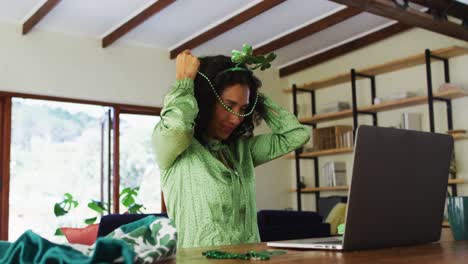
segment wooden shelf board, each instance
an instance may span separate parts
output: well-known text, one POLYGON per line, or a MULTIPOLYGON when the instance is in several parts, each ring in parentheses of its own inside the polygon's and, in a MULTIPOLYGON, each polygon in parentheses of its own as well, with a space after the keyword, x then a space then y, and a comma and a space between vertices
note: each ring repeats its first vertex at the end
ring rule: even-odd
MULTIPOLYGON (((311 90, 316 90, 330 86, 331 86, 348 82, 352 81, 351 80, 350 73, 343 73, 338 75, 324 79, 312 82, 298 86, 300 89, 311 90)), ((282 90, 286 93, 292 93, 292 88, 289 88, 282 90)), ((304 92, 302 91, 297 91, 300 92, 304 92)), ((360 78, 362 77, 358 77, 358 79, 360 78)))
POLYGON ((321 114, 318 114, 311 117, 300 118, 299 121, 303 124, 314 124, 320 122, 331 121, 333 120, 345 118, 352 117, 352 109, 349 109, 338 112, 321 114))
MULTIPOLYGON (((300 158, 309 158, 322 156, 335 155, 352 153, 353 152, 353 148, 341 148, 337 149, 333 149, 316 151, 308 152, 304 152, 300 154, 299 155, 300 158)), ((286 158, 290 159, 294 159, 295 158, 295 154, 293 153, 291 154, 286 155, 286 158)))
MULTIPOLYGON (((358 108, 358 111, 371 112, 375 113, 398 109, 401 108, 419 105, 427 103, 428 97, 426 96, 416 96, 412 97, 403 99, 385 102, 380 104, 363 107, 358 108)), ((352 109, 332 113, 320 114, 309 117, 300 118, 299 121, 304 124, 314 124, 320 122, 330 121, 345 118, 352 117, 352 109)), ((463 90, 454 90, 450 91, 440 92, 432 94, 436 97, 439 97, 447 99, 454 99, 468 96, 468 92, 463 90)), ((463 135, 466 137, 460 136, 456 139, 466 139, 468 135, 463 135)))
POLYGON ((342 148, 338 149, 335 149, 325 150, 310 152, 305 152, 300 154, 299 157, 303 158, 307 158, 323 156, 334 155, 351 153, 353 152, 353 148, 342 148))
MULTIPOLYGON (((375 66, 362 69, 357 69, 356 72, 368 75, 376 75, 390 72, 415 66, 420 65, 425 63, 425 55, 423 52, 418 54, 375 66)), ((310 90, 316 90, 330 86, 345 83, 350 81, 350 73, 346 72, 335 76, 312 82, 304 84, 298 86, 298 88, 310 90)), ((457 46, 452 46, 450 47, 444 48, 431 51, 431 54, 441 57, 446 58, 456 57, 461 55, 468 54, 468 48, 457 46)), ((292 92, 292 89, 286 89, 285 92, 292 92)))
POLYGON ((452 135, 454 140, 464 140, 468 139, 468 133, 464 133, 462 134, 454 134, 452 135))
MULTIPOLYGON (((415 96, 398 100, 390 101, 375 105, 365 107, 361 107, 358 109, 359 111, 372 112, 377 113, 375 112, 380 112, 392 110, 406 107, 424 104, 428 103, 428 96, 415 96)), ((468 92, 461 90, 455 90, 451 91, 440 92, 432 94, 435 97, 439 97, 447 99, 454 99, 468 96, 468 92)))
POLYGON ((455 179, 449 179, 448 184, 464 184, 465 182, 465 180, 463 179, 457 178, 455 179))
MULTIPOLYGON (((326 186, 322 187, 310 187, 301 189, 301 192, 304 193, 311 193, 327 191, 344 191, 349 189, 349 187, 347 186, 332 186, 334 187, 329 186, 326 186)), ((449 179, 449 184, 461 184, 465 183, 464 179, 449 179)), ((297 192, 297 189, 292 189, 294 190, 290 190, 290 192, 297 192)))
MULTIPOLYGON (((324 187, 310 187, 301 189, 301 193, 312 193, 326 191, 345 191, 349 189, 349 187, 347 186, 328 186, 324 187)), ((294 190, 290 190, 290 192, 297 192, 297 189, 292 189, 294 190)))
POLYGON ((359 108, 359 111, 374 112, 374 113, 379 112, 387 111, 406 107, 419 105, 427 103, 427 96, 415 96, 413 97, 385 102, 384 102, 380 104, 359 108))
POLYGON ((440 97, 447 99, 455 99, 459 98, 466 97, 468 96, 468 91, 466 91, 462 89, 455 89, 451 90, 442 92, 437 92, 433 94, 433 96, 440 97))

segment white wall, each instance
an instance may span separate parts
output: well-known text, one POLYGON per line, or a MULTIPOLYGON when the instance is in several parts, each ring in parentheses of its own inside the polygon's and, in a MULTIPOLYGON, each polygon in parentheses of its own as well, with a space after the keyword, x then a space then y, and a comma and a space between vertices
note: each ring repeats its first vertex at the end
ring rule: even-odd
MULTIPOLYGON (((99 40, 40 31, 35 29, 26 36, 21 35, 19 26, 0 23, 0 91, 10 91, 73 98, 152 106, 162 106, 162 100, 174 79, 175 73, 175 64, 173 60, 169 60, 169 51, 145 47, 128 46, 116 43, 105 49, 101 48, 99 40)), ((257 170, 257 199, 258 209, 282 209, 291 206, 291 201, 288 191, 290 187, 291 171, 291 160, 279 159, 261 166, 257 170)), ((277 70, 271 70, 264 73, 259 73, 263 82, 262 91, 279 103, 286 107, 291 99, 280 91, 286 86, 286 80, 279 80, 277 70)), ((256 133, 262 133, 268 131, 264 124, 256 133)))
MULTIPOLYGON (((435 49, 456 45, 468 47, 468 43, 420 29, 414 29, 316 66, 287 77, 288 85, 305 83, 336 75, 340 73, 349 72, 351 68, 360 69, 380 64, 410 55, 423 53, 426 48, 435 49)), ((377 96, 387 96, 396 91, 412 91, 422 95, 426 93, 426 79, 425 64, 403 70, 377 76, 376 80, 377 86, 377 96)), ((340 100, 351 102, 351 89, 350 82, 317 91, 317 110, 320 110, 325 103, 340 100)), ((386 126, 397 126, 402 112, 422 112, 423 130, 429 130, 427 105, 423 105, 378 114, 379 125, 386 126)), ((468 90, 468 55, 450 59, 450 73, 452 82, 468 90)), ((455 142, 455 150, 457 157, 457 163, 459 171, 458 176, 468 182, 468 140, 455 142)), ((454 128, 468 129, 468 119, 465 114, 468 110, 468 97, 453 101, 453 116, 454 128)), ((370 105, 370 95, 369 80, 358 81, 358 106, 370 105)), ((435 108, 436 126, 436 131, 445 132, 447 128, 445 104, 438 102, 435 108)), ((313 163, 309 161, 301 161, 302 174, 306 176, 306 182, 307 186, 313 186, 313 163)), ((443 81, 443 72, 442 63, 433 63, 433 79, 434 91, 443 81)), ((320 168, 327 160, 347 161, 348 180, 350 180, 349 173, 351 169, 351 154, 320 158, 320 168)), ((311 114, 310 103, 310 96, 300 96, 300 115, 305 116, 311 114)), ((315 204, 314 195, 304 194, 303 199, 304 209, 315 210, 315 204)), ((337 124, 352 125, 352 118, 320 124, 319 127, 337 124)), ((468 184, 458 185, 460 195, 468 195, 468 184)), ((367 117, 361 117, 360 123, 371 124, 371 119, 367 117)), ((345 195, 344 191, 334 193, 321 193, 325 196, 338 194, 345 195)), ((292 199, 295 208, 296 200, 292 199)), ((293 177, 291 183, 292 187, 294 183, 293 177)), ((325 181, 321 177, 321 182, 325 181)))
POLYGON ((174 62, 169 59, 168 51, 151 48, 124 46, 117 43, 105 49, 101 48, 100 41, 96 39, 71 36, 45 32, 35 29, 25 36, 21 35, 19 26, 0 23, 0 90, 85 99, 151 106, 161 106, 162 98, 167 91, 174 78, 174 62))
MULTIPOLYGON (((258 209, 283 209, 292 207, 292 198, 288 191, 292 188, 291 183, 291 179, 295 177, 292 169, 293 162, 289 159, 279 158, 275 160, 262 165, 256 168, 256 176, 257 180, 256 184, 257 198, 257 205, 258 209)), ((290 102, 293 98, 282 93, 282 89, 287 86, 286 80, 277 78, 279 75, 277 70, 270 69, 262 72, 257 71, 256 75, 262 80, 263 86, 260 90, 273 100, 287 109, 290 102)), ((270 132, 269 128, 262 121, 262 125, 254 132, 259 134, 263 133, 270 132)))

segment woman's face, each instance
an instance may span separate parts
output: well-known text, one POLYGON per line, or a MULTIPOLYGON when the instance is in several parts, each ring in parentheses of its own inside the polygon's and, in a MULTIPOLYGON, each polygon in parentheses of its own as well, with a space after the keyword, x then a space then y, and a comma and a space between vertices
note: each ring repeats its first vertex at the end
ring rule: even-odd
MULTIPOLYGON (((220 102, 217 101, 214 108, 214 114, 208 125, 208 137, 219 140, 226 140, 231 134, 242 122, 244 118, 233 114, 223 107, 220 102)), ((242 114, 246 112, 249 104, 250 90, 247 85, 236 84, 231 86, 226 87, 220 96, 225 105, 232 109, 235 112, 242 114)))

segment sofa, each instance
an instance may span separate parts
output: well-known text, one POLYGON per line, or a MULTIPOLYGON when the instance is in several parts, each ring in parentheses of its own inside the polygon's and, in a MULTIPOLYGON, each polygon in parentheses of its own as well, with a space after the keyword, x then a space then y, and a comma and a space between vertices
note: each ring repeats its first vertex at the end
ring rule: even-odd
MULTIPOLYGON (((323 217, 314 212, 305 212, 278 210, 262 210, 257 213, 257 219, 261 240, 262 242, 271 241, 306 238, 319 237, 330 236, 330 225, 327 223, 323 223, 323 217)), ((111 214, 102 217, 99 225, 98 234, 98 238, 106 235, 122 225, 144 218, 150 214, 111 214)), ((160 217, 169 217, 164 213, 159 214, 151 214, 160 217)))

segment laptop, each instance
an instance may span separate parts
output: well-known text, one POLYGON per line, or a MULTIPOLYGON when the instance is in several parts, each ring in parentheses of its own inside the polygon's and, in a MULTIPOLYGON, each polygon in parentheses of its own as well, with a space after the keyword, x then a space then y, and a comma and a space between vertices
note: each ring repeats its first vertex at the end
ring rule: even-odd
POLYGON ((453 149, 453 139, 450 135, 361 125, 357 131, 354 153, 351 183, 348 193, 348 204, 345 223, 345 231, 342 237, 332 237, 268 242, 267 246, 286 248, 348 250, 368 249, 410 245, 434 242, 440 239, 448 181, 449 166, 453 149))

